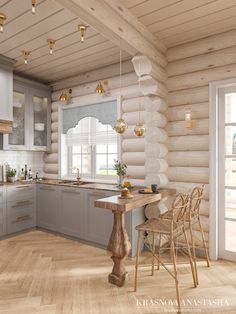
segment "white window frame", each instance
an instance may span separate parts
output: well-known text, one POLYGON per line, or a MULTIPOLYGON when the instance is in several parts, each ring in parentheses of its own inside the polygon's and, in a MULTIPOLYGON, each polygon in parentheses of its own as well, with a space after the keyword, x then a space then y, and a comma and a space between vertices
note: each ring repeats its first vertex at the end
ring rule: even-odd
POLYGON ((209 197, 210 198, 209 203, 210 206, 209 211, 209 254, 211 259, 217 260, 219 255, 219 240, 218 236, 219 224, 219 202, 218 193, 222 188, 218 170, 219 160, 218 152, 219 146, 218 142, 219 138, 219 93, 222 88, 236 87, 236 78, 235 78, 211 82, 209 85, 209 146, 210 160, 209 197))
MULTIPOLYGON (((68 177, 68 175, 63 173, 62 170, 62 157, 63 159, 62 152, 62 145, 63 145, 61 137, 62 133, 63 119, 63 111, 64 109, 68 109, 68 105, 62 105, 59 101, 58 112, 58 175, 57 177, 61 179, 73 179, 71 178, 73 177, 68 177)), ((97 94, 92 94, 94 95, 88 95, 76 98, 73 98, 73 104, 69 104, 70 108, 96 104, 101 102, 101 96, 97 94), (92 99, 92 103, 90 100, 87 99, 92 99)), ((121 101, 121 97, 119 96, 106 96, 104 102, 116 101, 117 103, 117 117, 120 117, 122 114, 121 101)), ((117 137, 117 158, 122 161, 122 151, 121 142, 122 138, 119 134, 117 137)), ((93 181, 98 182, 100 181, 105 183, 106 182, 110 183, 113 182, 117 182, 117 180, 116 176, 112 179, 106 178, 109 176, 104 176, 104 180, 101 176, 100 180, 99 178, 92 179, 88 178, 88 181, 93 181)), ((73 178, 74 179, 77 177, 75 176, 73 178)), ((87 179, 84 176, 85 180, 87 179)))

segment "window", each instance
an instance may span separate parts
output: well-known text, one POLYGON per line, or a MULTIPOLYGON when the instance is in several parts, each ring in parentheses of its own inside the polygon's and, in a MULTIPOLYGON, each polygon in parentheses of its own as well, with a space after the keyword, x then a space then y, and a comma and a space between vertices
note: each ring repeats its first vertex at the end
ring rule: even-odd
POLYGON ((79 122, 75 128, 69 129, 66 135, 66 141, 68 156, 68 175, 73 177, 77 172, 78 167, 82 177, 91 178, 103 178, 112 179, 116 174, 113 169, 114 161, 117 157, 117 135, 110 125, 105 125, 99 122, 98 119, 91 117, 86 117, 79 121, 79 122))

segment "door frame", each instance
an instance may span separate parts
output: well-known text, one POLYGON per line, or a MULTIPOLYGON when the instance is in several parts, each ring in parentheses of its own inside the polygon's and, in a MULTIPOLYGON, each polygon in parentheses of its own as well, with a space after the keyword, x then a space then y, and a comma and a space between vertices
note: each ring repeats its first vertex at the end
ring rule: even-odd
POLYGON ((218 259, 219 255, 219 240, 218 236, 219 224, 219 206, 218 191, 220 188, 220 184, 218 167, 219 161, 218 151, 219 145, 218 146, 219 132, 219 90, 222 88, 232 87, 236 87, 236 77, 230 79, 215 81, 209 83, 209 171, 210 169, 209 178, 209 252, 210 258, 214 260, 218 259))

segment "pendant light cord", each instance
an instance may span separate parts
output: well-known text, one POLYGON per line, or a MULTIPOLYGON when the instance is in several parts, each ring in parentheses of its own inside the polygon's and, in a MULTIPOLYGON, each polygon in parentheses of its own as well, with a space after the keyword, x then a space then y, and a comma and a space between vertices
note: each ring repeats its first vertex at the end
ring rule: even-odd
MULTIPOLYGON (((140 124, 141 122, 141 110, 140 97, 139 98, 139 117, 138 120, 140 124)), ((139 79, 139 90, 141 93, 140 77, 139 79)), ((140 64, 140 60, 139 62, 139 75, 140 73, 141 67, 140 64)))
POLYGON ((120 40, 120 97, 121 99, 122 84, 122 56, 121 41, 121 37, 120 40))

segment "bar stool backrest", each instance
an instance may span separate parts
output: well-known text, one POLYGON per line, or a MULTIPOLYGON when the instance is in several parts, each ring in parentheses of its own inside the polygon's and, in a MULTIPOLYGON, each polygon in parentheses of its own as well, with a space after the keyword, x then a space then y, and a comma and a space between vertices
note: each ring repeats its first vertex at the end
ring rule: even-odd
POLYGON ((171 210, 169 213, 170 214, 171 212, 173 221, 179 223, 179 222, 183 222, 184 224, 185 220, 186 212, 190 205, 190 198, 188 194, 186 194, 178 193, 176 197, 172 203, 171 210))
POLYGON ((200 187, 195 187, 192 191, 190 195, 190 213, 191 217, 198 216, 199 214, 200 207, 203 193, 204 187, 204 185, 200 187))

